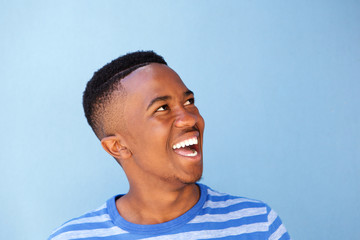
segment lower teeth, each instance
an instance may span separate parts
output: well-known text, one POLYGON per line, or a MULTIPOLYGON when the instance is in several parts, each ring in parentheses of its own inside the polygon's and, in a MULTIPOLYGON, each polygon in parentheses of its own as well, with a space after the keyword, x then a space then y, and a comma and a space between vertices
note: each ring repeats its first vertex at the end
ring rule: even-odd
POLYGON ((193 153, 186 154, 186 156, 192 157, 197 155, 197 151, 195 150, 193 150, 193 153))

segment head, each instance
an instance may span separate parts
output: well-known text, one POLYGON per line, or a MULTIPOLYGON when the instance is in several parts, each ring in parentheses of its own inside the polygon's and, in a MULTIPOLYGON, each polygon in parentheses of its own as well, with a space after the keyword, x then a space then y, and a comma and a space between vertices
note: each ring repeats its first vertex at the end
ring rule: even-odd
POLYGON ((137 52, 126 55, 115 60, 96 72, 88 84, 84 94, 84 104, 85 114, 90 125, 101 142, 104 149, 118 161, 123 168, 131 184, 133 182, 147 183, 151 182, 192 183, 200 179, 202 172, 202 141, 204 126, 204 121, 194 103, 194 93, 187 88, 175 71, 168 67, 163 58, 152 52, 137 52), (128 63, 128 59, 138 59, 132 64, 128 63), (117 65, 126 65, 125 69, 117 65), (147 57, 151 55, 151 60, 147 57))

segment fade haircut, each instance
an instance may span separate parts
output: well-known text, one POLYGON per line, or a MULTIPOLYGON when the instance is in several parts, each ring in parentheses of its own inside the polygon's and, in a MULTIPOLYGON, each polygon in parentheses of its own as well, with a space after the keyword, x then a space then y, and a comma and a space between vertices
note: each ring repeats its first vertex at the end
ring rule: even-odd
POLYGON ((129 53, 114 60, 104 66, 94 73, 93 77, 89 81, 83 94, 83 106, 86 118, 89 124, 98 138, 101 140, 107 134, 105 129, 103 116, 106 112, 106 109, 111 100, 112 96, 115 91, 123 92, 120 80, 124 78, 136 69, 151 63, 158 63, 167 65, 163 57, 152 51, 139 51, 135 52, 129 53))

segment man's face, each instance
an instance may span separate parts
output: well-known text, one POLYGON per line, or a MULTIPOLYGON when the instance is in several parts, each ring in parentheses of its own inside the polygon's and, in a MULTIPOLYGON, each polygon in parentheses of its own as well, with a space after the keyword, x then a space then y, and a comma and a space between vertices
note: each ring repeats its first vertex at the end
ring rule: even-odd
POLYGON ((151 181, 161 181, 181 183, 183 184, 196 182, 201 178, 202 172, 202 143, 204 127, 204 121, 197 108, 194 104, 194 98, 193 94, 184 84, 178 75, 170 68, 165 65, 153 63, 138 69, 122 80, 122 84, 126 92, 123 115, 126 127, 126 133, 124 137, 128 148, 132 154, 132 158, 124 161, 133 161, 132 164, 124 164, 124 169, 126 172, 125 165, 132 166, 131 174, 136 177, 151 181))

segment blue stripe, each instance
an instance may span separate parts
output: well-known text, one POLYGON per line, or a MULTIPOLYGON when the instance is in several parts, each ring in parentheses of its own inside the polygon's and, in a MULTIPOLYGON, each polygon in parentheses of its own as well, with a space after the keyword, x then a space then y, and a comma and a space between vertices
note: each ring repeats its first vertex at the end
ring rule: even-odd
POLYGON ((284 235, 278 240, 290 240, 290 237, 287 231, 285 234, 284 232, 284 235))
POLYGON ((279 228, 282 223, 279 217, 277 217, 275 221, 269 226, 269 234, 271 235, 273 233, 279 228))

